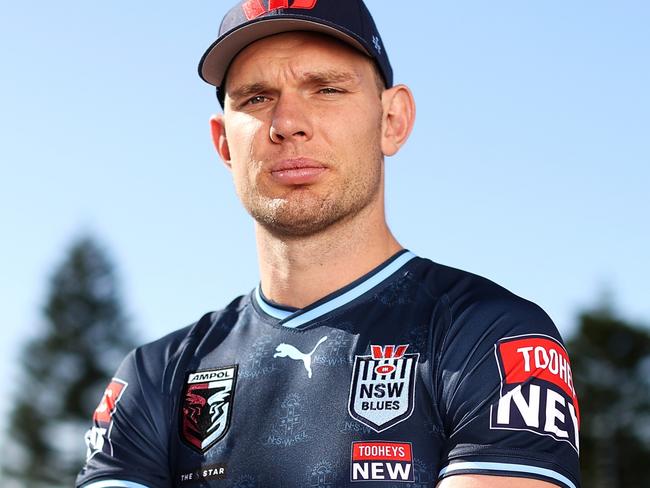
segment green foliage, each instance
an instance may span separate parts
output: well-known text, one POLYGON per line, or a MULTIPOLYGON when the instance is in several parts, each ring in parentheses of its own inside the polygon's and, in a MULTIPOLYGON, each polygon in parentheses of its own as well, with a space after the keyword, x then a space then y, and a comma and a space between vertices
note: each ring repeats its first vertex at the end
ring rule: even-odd
POLYGON ((53 274, 48 298, 44 307, 44 326, 40 334, 25 345, 21 358, 21 376, 15 393, 5 457, 2 462, 5 479, 14 481, 17 486, 31 488, 72 486, 85 457, 84 433, 90 426, 92 413, 100 399, 102 392, 120 360, 133 346, 134 342, 120 302, 117 284, 112 264, 99 246, 87 236, 74 243, 64 261, 53 274))
POLYGON ((608 307, 581 314, 577 333, 567 344, 571 356, 575 385, 578 393, 581 410, 581 465, 584 487, 633 488, 650 487, 650 380, 650 331, 642 326, 627 322, 615 316, 608 307))

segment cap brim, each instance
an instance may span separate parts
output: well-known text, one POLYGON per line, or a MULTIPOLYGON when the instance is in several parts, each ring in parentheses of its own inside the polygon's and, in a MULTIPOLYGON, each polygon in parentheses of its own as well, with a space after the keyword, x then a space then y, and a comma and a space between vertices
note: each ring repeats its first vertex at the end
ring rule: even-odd
POLYGON ((309 31, 323 33, 336 38, 369 55, 369 50, 364 45, 361 40, 351 33, 347 34, 339 29, 340 27, 335 28, 328 25, 303 18, 282 16, 259 19, 241 26, 220 38, 212 44, 204 54, 199 64, 199 75, 206 82, 217 87, 221 85, 226 72, 232 61, 240 51, 250 44, 265 37, 281 33, 295 31, 309 31))

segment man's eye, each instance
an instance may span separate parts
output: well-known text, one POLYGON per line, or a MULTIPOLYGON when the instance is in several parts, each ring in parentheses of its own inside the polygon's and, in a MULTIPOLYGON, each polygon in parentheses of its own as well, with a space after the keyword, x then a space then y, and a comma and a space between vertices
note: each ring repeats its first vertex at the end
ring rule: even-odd
POLYGON ((258 104, 263 102, 267 100, 267 97, 266 97, 262 95, 258 95, 251 98, 246 102, 249 104, 258 104))
POLYGON ((342 91, 338 89, 330 87, 326 87, 319 90, 319 93, 326 94, 333 94, 342 93, 342 91))

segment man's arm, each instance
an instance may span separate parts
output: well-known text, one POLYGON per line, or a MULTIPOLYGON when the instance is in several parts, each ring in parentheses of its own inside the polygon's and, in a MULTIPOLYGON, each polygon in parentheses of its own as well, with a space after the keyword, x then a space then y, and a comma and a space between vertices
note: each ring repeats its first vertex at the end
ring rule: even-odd
POLYGON ((458 475, 443 479, 435 488, 557 488, 557 485, 542 481, 524 478, 478 475, 458 475))
POLYGON ((439 476, 441 488, 546 487, 579 488, 579 411, 567 352, 552 321, 539 307, 515 296, 487 286, 481 289, 478 283, 475 297, 450 302, 449 313, 450 321, 439 350, 439 363, 434 380, 439 412, 445 429, 446 449, 439 467, 439 476))
POLYGON ((87 460, 77 479, 77 486, 87 488, 140 488, 172 486, 168 464, 167 445, 167 424, 162 420, 168 417, 158 381, 151 383, 158 373, 152 374, 152 366, 164 362, 154 360, 149 346, 143 353, 143 348, 136 349, 127 356, 108 386, 94 414, 91 428, 85 436, 87 448, 87 460))

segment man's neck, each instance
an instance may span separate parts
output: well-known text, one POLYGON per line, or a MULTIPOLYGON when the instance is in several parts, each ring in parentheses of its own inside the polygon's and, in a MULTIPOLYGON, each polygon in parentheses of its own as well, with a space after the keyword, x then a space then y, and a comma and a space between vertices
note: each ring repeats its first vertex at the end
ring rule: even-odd
POLYGON ((402 248, 388 229, 382 209, 378 210, 366 209, 371 215, 359 215, 346 222, 340 222, 323 232, 311 236, 296 238, 279 238, 257 224, 256 231, 258 254, 262 287, 265 296, 277 303, 291 307, 302 308, 345 286, 369 272, 392 256, 402 248))

